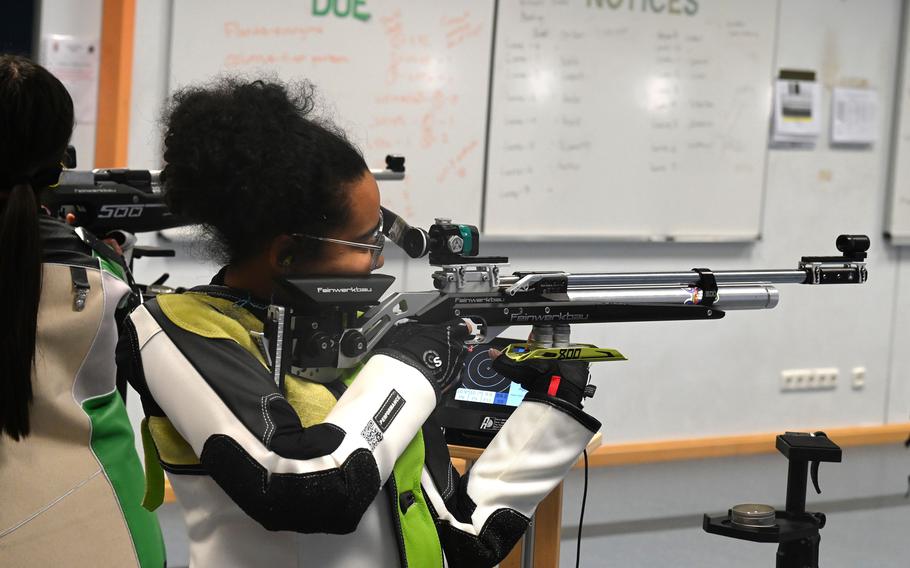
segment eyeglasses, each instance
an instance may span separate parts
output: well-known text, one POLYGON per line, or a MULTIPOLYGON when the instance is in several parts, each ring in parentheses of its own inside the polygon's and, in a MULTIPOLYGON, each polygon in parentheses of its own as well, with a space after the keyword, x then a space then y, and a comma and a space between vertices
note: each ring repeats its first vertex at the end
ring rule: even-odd
POLYGON ((385 241, 385 236, 382 231, 383 229, 383 217, 380 211, 379 222, 377 228, 370 236, 370 243, 365 243, 312 235, 296 233, 289 235, 294 238, 304 238, 339 244, 371 251, 371 258, 370 271, 374 270, 378 268, 379 260, 384 249, 385 241))

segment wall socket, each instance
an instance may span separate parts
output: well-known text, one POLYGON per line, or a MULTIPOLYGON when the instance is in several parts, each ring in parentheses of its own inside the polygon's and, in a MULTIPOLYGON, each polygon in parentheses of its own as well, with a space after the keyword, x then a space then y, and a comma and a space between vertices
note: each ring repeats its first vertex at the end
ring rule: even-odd
POLYGON ((866 375, 866 367, 854 367, 852 370, 852 388, 855 390, 859 390, 863 389, 865 385, 866 375))
POLYGON ((781 372, 780 382, 780 388, 781 392, 802 391, 831 390, 836 388, 839 372, 838 368, 816 368, 812 369, 797 369, 785 370, 781 372))

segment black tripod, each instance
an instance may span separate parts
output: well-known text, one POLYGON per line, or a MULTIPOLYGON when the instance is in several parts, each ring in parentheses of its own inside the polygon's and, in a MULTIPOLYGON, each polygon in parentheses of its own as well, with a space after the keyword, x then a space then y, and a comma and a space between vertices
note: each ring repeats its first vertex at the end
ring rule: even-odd
POLYGON ((821 431, 814 434, 788 432, 777 437, 776 447, 789 461, 786 504, 786 511, 777 511, 766 505, 738 505, 730 509, 727 515, 704 516, 703 527, 708 533, 757 542, 779 542, 776 568, 818 568, 820 531, 826 524, 825 514, 805 511, 807 479, 810 461, 813 484, 817 492, 821 493, 818 482, 818 469, 820 462, 841 462, 842 450, 821 431))

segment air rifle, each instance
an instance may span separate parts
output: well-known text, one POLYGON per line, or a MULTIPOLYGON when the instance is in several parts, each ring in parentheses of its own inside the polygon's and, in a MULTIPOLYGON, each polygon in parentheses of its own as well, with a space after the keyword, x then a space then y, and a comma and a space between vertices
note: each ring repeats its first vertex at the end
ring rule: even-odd
MULTIPOLYGON (((76 170, 76 149, 69 145, 64 158, 65 169, 61 173, 59 181, 41 194, 41 204, 49 213, 106 241, 115 240, 119 245, 125 264, 131 271, 134 259, 145 257, 175 257, 175 250, 155 246, 137 245, 136 233, 162 230, 189 224, 168 210, 164 200, 161 171, 155 170, 111 169, 76 170)), ((135 285, 142 295, 151 295, 160 291, 174 291, 162 285, 170 277, 166 273, 149 285, 135 285)))
MULTIPOLYGON (((123 231, 133 234, 167 229, 189 224, 189 222, 172 214, 165 204, 163 185, 165 176, 161 170, 109 169, 79 170, 70 169, 62 171, 59 183, 45 192, 42 197, 43 205, 54 215, 64 219, 70 216, 71 222, 86 229, 100 238, 112 231, 123 231)), ((391 155, 386 157, 386 169, 370 170, 377 180, 399 180, 404 178, 404 157, 391 155)), ((68 150, 67 160, 75 168, 75 155, 73 150, 68 150)))
MULTIPOLYGON (((111 237, 116 239, 123 249, 125 258, 130 268, 134 258, 149 257, 172 257, 176 254, 172 249, 150 246, 135 246, 135 234, 163 230, 187 225, 191 223, 171 213, 165 202, 163 170, 105 169, 83 170, 67 169, 62 172, 58 183, 42 193, 42 205, 52 214, 101 238, 111 237)), ((405 174, 404 157, 389 154, 386 158, 386 168, 370 170, 377 180, 402 180, 405 174)), ((70 145, 64 159, 67 168, 76 168, 76 150, 70 145)), ((155 285, 161 284, 168 275, 164 275, 155 285)))
POLYGON ((795 269, 715 271, 700 267, 688 271, 627 273, 505 272, 508 257, 479 257, 480 234, 476 227, 439 219, 427 230, 413 227, 384 207, 384 234, 414 259, 429 255, 430 264, 439 268, 432 274, 434 291, 394 293, 382 299, 395 278, 379 274, 352 276, 293 276, 277 279, 262 344, 277 384, 288 373, 304 376, 309 368, 349 368, 359 364, 393 326, 406 320, 433 325, 461 317, 473 332, 472 344, 489 342, 511 325, 533 325, 530 342, 512 345, 504 353, 514 359, 547 358, 593 361, 617 361, 626 359, 616 350, 570 342, 570 325, 591 323, 721 319, 729 311, 775 308, 779 300, 779 284, 861 284, 867 280, 866 255, 870 242, 866 235, 840 235, 836 242, 839 256, 803 256, 795 269))

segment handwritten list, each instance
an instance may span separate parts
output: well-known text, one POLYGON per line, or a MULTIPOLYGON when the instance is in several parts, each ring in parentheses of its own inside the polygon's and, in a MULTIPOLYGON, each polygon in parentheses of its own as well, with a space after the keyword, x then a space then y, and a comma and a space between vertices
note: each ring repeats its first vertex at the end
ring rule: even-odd
POLYGON ((529 218, 541 221, 534 231, 549 234, 657 238, 758 235, 769 105, 768 88, 773 47, 774 3, 711 0, 661 3, 549 0, 521 0, 500 4, 495 57, 486 228, 489 233, 526 234, 529 218))

